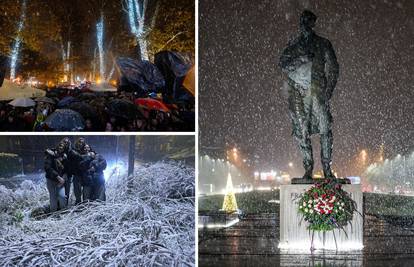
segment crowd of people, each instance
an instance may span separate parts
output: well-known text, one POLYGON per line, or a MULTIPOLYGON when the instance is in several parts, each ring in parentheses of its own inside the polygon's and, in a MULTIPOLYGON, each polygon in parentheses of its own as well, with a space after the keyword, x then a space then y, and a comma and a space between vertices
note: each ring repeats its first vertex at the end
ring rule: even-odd
POLYGON ((169 104, 169 111, 146 108, 135 104, 136 99, 132 93, 122 92, 92 93, 83 93, 74 91, 69 93, 57 94, 52 91, 46 94, 46 97, 35 99, 35 105, 27 107, 10 106, 9 101, 0 102, 0 131, 58 131, 61 129, 53 129, 53 125, 49 125, 45 122, 48 116, 49 116, 58 109, 71 109, 79 113, 82 117, 82 131, 119 131, 193 131, 195 126, 195 112, 194 105, 188 104, 169 104), (126 107, 116 110, 118 107, 112 107, 111 104, 116 99, 122 100, 126 107), (71 98, 67 103, 60 104, 66 99, 71 98))
POLYGON ((75 197, 75 205, 87 201, 93 201, 97 200, 106 201, 105 188, 105 180, 103 172, 106 168, 107 163, 103 156, 96 152, 87 144, 85 139, 81 137, 76 140, 73 147, 69 138, 62 139, 55 148, 45 150, 45 160, 44 164, 46 179, 46 183, 50 199, 50 212, 64 209, 71 205, 70 200, 71 189, 73 183, 73 193, 75 197))

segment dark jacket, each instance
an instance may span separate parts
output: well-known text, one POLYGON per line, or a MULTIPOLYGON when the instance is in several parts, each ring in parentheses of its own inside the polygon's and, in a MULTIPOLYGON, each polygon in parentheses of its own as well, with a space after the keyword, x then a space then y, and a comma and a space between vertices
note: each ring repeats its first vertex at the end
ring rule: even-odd
POLYGON ((68 153, 68 173, 69 175, 73 175, 79 177, 83 175, 83 171, 87 170, 86 169, 82 170, 80 166, 81 161, 83 161, 83 157, 80 153, 73 149, 71 149, 68 153))
POLYGON ((105 183, 104 175, 103 171, 106 169, 107 165, 107 163, 103 156, 99 155, 101 154, 96 154, 96 155, 93 161, 91 162, 90 167, 94 169, 93 174, 93 183, 96 184, 101 185, 105 183))
POLYGON ((80 155, 82 159, 79 163, 79 169, 82 174, 81 184, 85 186, 91 186, 97 184, 103 184, 105 183, 103 171, 106 169, 107 164, 105 159, 99 154, 95 154, 95 156, 85 155, 80 155))
POLYGON ((61 176, 62 177, 65 173, 65 167, 67 163, 67 158, 65 153, 63 157, 61 157, 57 156, 56 150, 47 149, 45 153, 44 167, 46 175, 46 178, 56 182, 58 182, 57 176, 61 176))

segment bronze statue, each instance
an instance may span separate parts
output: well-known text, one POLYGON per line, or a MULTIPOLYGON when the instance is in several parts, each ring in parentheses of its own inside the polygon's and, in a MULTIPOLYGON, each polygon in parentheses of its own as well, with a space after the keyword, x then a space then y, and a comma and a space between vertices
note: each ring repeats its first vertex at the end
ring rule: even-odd
POLYGON ((303 164, 305 171, 303 178, 308 180, 312 179, 312 175, 314 163, 312 152, 311 135, 320 133, 321 151, 321 158, 323 170, 325 178, 335 178, 331 170, 333 137, 332 134, 332 118, 329 105, 339 74, 339 68, 335 53, 330 41, 318 35, 313 31, 317 18, 310 10, 304 10, 300 18, 300 36, 290 42, 281 55, 279 65, 288 77, 289 111, 293 126, 293 134, 299 143, 299 147, 303 156, 303 164))

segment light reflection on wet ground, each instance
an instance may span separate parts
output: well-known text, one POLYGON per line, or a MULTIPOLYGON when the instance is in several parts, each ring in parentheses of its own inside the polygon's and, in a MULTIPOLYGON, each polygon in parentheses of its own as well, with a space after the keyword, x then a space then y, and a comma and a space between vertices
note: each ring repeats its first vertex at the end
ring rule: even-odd
POLYGON ((237 224, 229 228, 220 230, 214 229, 203 230, 199 228, 199 266, 345 266, 349 267, 364 266, 394 266, 403 267, 414 266, 414 229, 413 218, 392 218, 386 217, 382 218, 366 215, 364 219, 364 249, 360 251, 337 252, 333 251, 317 251, 312 254, 308 251, 282 251, 277 248, 279 240, 279 223, 278 214, 264 214, 250 215, 237 224))

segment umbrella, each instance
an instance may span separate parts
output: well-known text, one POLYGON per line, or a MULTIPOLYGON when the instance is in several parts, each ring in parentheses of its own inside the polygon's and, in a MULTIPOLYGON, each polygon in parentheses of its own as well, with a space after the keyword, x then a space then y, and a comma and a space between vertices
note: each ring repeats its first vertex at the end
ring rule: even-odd
POLYGON ((170 111, 168 107, 162 102, 156 99, 148 98, 139 98, 135 100, 135 104, 146 108, 152 110, 157 110, 165 112, 169 112, 170 111))
POLYGON ((46 103, 55 104, 55 101, 52 99, 48 97, 39 97, 35 99, 35 102, 41 102, 46 103))
POLYGON ((35 101, 29 98, 17 98, 10 102, 9 103, 9 104, 15 107, 31 107, 36 105, 35 101))
POLYGON ((81 115, 77 112, 70 109, 58 109, 49 116, 46 118, 45 123, 49 128, 54 130, 55 131, 79 131, 84 129, 85 125, 84 120, 81 115))
POLYGON ((62 108, 66 107, 72 103, 80 101, 74 97, 70 96, 66 96, 68 97, 65 97, 61 100, 58 102, 57 106, 58 108, 62 108))
POLYGON ((182 84, 187 74, 193 65, 190 59, 183 53, 176 52, 170 51, 161 51, 155 55, 155 64, 158 68, 164 77, 165 81, 164 95, 168 96, 170 98, 177 99, 183 93, 182 84))
POLYGON ((126 119, 133 119, 137 117, 137 115, 140 115, 139 108, 131 102, 127 100, 121 99, 115 99, 110 101, 109 101, 107 105, 107 110, 110 115, 123 118, 126 119))
POLYGON ((190 92, 192 96, 195 96, 195 71, 194 64, 193 66, 190 70, 185 77, 183 82, 183 86, 190 92))
POLYGON ((96 109, 89 104, 82 102, 72 102, 68 107, 68 108, 77 112, 82 115, 83 118, 86 119, 90 119, 97 118, 98 113, 96 109))
POLYGON ((91 100, 96 98, 98 96, 95 94, 90 92, 86 92, 81 94, 77 97, 81 100, 91 100))
POLYGON ((164 77, 155 65, 150 62, 145 60, 141 61, 136 60, 128 58, 118 58, 117 61, 117 65, 120 72, 122 76, 122 81, 127 84, 131 87, 136 91, 149 92, 156 91, 159 89, 164 87, 165 85, 164 77))

